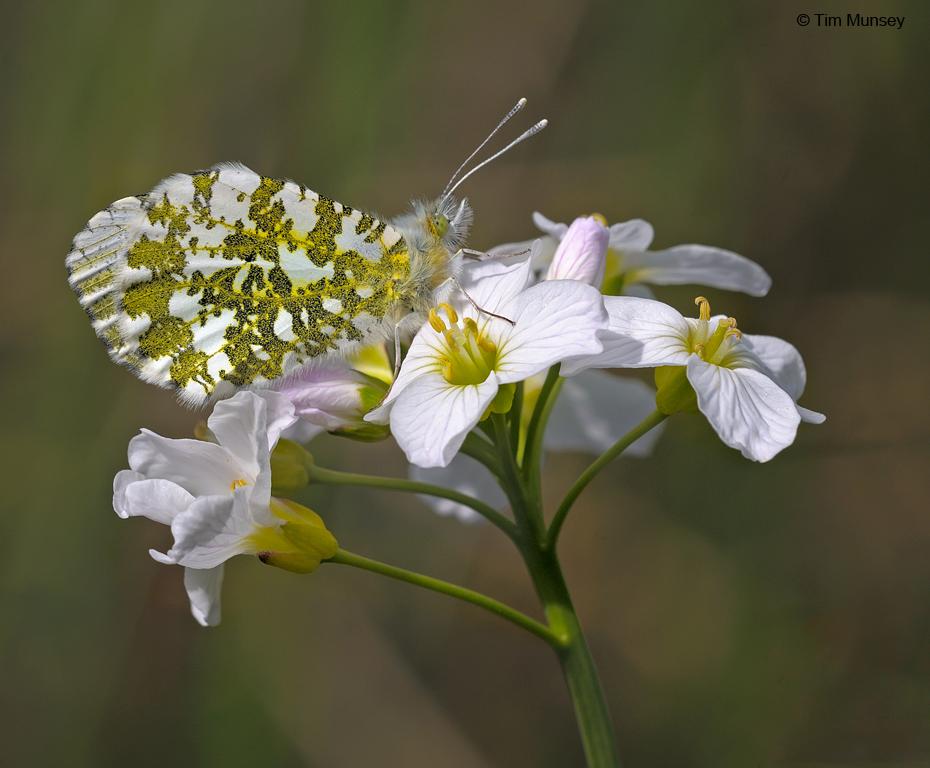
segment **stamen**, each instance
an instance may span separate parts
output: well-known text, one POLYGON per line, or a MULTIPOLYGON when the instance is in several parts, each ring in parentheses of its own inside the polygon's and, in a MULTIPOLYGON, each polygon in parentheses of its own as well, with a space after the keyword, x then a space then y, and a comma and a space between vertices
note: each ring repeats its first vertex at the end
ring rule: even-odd
POLYGON ((231 483, 230 488, 231 491, 235 491, 238 487, 242 487, 248 484, 246 480, 242 478, 238 478, 231 483))
POLYGON ((738 342, 742 339, 743 334, 737 327, 732 327, 725 332, 725 338, 735 337, 738 342))
POLYGON ((428 316, 428 321, 432 328, 438 333, 444 333, 446 330, 446 326, 442 319, 434 308, 430 308, 428 316))
POLYGON ((454 324, 454 323, 458 322, 458 316, 455 310, 449 303, 443 302, 438 305, 440 309, 443 309, 448 317, 450 322, 454 324))
POLYGON ((603 226, 606 227, 609 225, 605 216, 599 213, 592 213, 590 217, 594 219, 603 226))
POLYGON ((706 321, 710 320, 711 314, 710 302, 703 296, 697 296, 694 301, 695 305, 699 307, 699 319, 706 321))

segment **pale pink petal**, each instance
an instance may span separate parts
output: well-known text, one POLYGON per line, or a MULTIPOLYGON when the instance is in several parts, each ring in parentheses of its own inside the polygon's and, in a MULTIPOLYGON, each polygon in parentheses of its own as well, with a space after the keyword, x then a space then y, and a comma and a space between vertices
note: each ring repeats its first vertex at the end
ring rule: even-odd
POLYGON ((546 276, 547 281, 560 279, 577 280, 599 288, 603 281, 606 265, 606 258, 609 235, 607 228, 594 217, 579 217, 573 222, 562 239, 556 251, 546 276))

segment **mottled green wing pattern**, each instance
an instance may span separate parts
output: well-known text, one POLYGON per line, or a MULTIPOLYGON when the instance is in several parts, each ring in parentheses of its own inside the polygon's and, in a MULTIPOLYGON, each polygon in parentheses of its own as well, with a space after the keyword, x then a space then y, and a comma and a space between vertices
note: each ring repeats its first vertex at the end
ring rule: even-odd
POLYGON ((250 385, 264 386, 313 359, 340 353, 378 332, 398 304, 396 287, 409 273, 409 256, 402 235, 384 223, 291 182, 262 177, 241 165, 223 165, 193 175, 179 174, 164 180, 147 195, 122 199, 94 216, 76 237, 66 261, 72 285, 90 315, 97 335, 107 344, 111 357, 151 383, 178 389, 185 400, 194 403, 250 385))

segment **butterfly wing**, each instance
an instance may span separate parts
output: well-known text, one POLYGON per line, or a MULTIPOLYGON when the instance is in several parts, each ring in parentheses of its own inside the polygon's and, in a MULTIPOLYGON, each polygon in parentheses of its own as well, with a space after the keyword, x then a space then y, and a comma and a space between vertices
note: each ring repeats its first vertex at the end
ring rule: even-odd
POLYGON ((150 383, 178 389, 183 399, 194 404, 245 386, 265 386, 314 359, 339 353, 369 338, 384 322, 397 302, 396 286, 410 273, 407 247, 400 233, 385 223, 291 182, 262 177, 242 165, 223 164, 203 172, 170 176, 145 195, 121 199, 94 216, 75 238, 66 262, 70 282, 112 358, 150 383))

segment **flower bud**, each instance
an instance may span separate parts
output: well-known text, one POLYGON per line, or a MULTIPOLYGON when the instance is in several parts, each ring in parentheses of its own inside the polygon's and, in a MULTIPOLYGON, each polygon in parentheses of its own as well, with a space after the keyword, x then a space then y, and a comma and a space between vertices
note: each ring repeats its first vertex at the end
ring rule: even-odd
POLYGON ((263 563, 298 573, 308 573, 314 571, 322 561, 333 557, 338 550, 338 544, 335 538, 328 530, 320 517, 310 509, 291 500, 272 497, 270 508, 273 514, 286 522, 278 529, 265 529, 262 543, 268 546, 260 550, 257 555, 263 563))
POLYGON ((309 474, 308 467, 313 461, 312 455, 297 443, 286 439, 280 439, 271 454, 270 460, 272 479, 272 492, 277 493, 292 492, 306 487, 309 483, 309 474))
POLYGON ((547 280, 566 279, 581 281, 599 288, 604 278, 609 240, 609 231, 602 221, 602 217, 591 216, 576 218, 564 235, 554 255, 546 277, 547 280))

